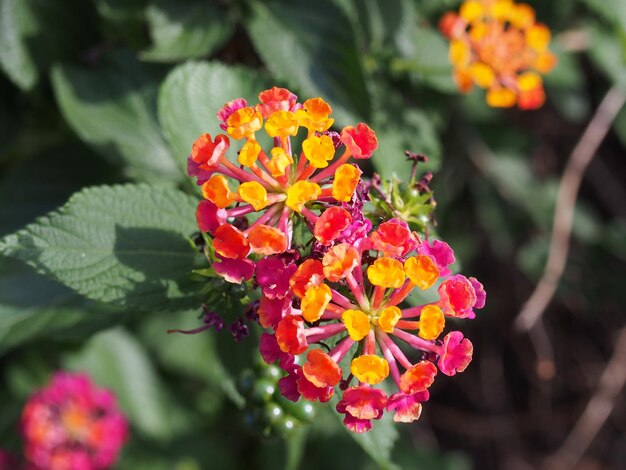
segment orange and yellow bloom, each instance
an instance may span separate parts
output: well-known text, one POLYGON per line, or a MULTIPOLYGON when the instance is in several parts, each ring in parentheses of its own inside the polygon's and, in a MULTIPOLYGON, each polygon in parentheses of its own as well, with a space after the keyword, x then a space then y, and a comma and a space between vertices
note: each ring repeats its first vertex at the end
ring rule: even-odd
POLYGON ((556 56, 548 50, 551 37, 551 33, 548 27, 536 21, 534 9, 526 3, 516 3, 511 0, 466 0, 461 6, 459 12, 448 12, 441 19, 439 25, 441 31, 450 41, 449 58, 454 70, 454 78, 460 90, 465 93, 471 90, 475 85, 486 90, 486 100, 491 107, 511 107, 516 105, 521 109, 535 109, 541 107, 546 99, 541 75, 550 71, 556 65, 556 56))
POLYGON ((250 107, 244 99, 232 100, 217 113, 221 128, 227 132, 213 137, 205 133, 194 142, 188 161, 189 175, 196 176, 204 197, 197 209, 196 216, 200 230, 209 233, 217 242, 215 271, 231 282, 240 282, 251 278, 254 266, 248 255, 267 256, 286 252, 292 245, 294 216, 299 215, 315 225, 318 217, 310 206, 314 203, 328 204, 351 201, 361 177, 361 171, 349 162, 350 158, 359 159, 370 158, 377 147, 376 134, 364 123, 344 128, 339 135, 328 130, 334 121, 331 117, 332 109, 322 98, 312 98, 298 104, 296 95, 285 89, 275 87, 259 93, 259 104, 250 107), (235 162, 228 155, 232 140, 243 141, 235 162), (264 150, 256 137, 263 131, 272 139, 272 147, 264 150), (301 152, 293 150, 291 138, 299 134, 304 138, 301 152), (234 229, 223 230, 224 224, 230 223, 234 229), (254 220, 248 218, 255 213, 260 213, 254 220))
POLYGON ((288 300, 272 311, 271 318, 264 312, 260 312, 264 326, 273 328, 274 334, 263 334, 262 354, 269 363, 279 360, 288 374, 281 382, 281 388, 287 397, 293 400, 329 401, 334 393, 334 386, 340 382, 345 392, 337 407, 338 411, 345 414, 344 422, 352 431, 363 432, 372 428, 371 420, 380 418, 386 410, 394 413, 394 420, 401 422, 410 422, 418 418, 424 401, 428 400, 428 390, 439 371, 446 375, 453 375, 464 370, 471 360, 473 346, 458 330, 444 334, 447 318, 474 318, 475 310, 483 307, 485 300, 484 288, 476 279, 450 274, 449 265, 455 260, 452 251, 444 242, 422 240, 401 221, 394 219, 383 223, 366 237, 353 244, 337 243, 327 249, 322 259, 308 259, 294 271, 289 281, 290 290, 284 294, 288 300), (440 300, 403 309, 401 305, 414 290, 423 291, 436 288, 440 300), (382 389, 373 389, 389 377, 394 381, 398 391, 389 398, 382 389), (405 343, 416 351, 414 360, 404 353, 397 342, 405 343), (306 361, 300 367, 293 358, 306 353, 306 361), (326 351, 320 349, 320 344, 335 344, 326 351))
MULTIPOLYGON (((362 171, 354 161, 371 158, 378 145, 375 133, 364 123, 346 127, 338 133, 332 131, 331 106, 319 97, 300 102, 289 90, 274 87, 259 94, 259 102, 252 107, 242 98, 227 103, 216 115, 225 134, 200 136, 193 145, 188 161, 189 174, 196 177, 204 195, 195 212, 199 229, 210 236, 211 249, 206 251, 215 273, 233 284, 249 281, 262 292, 254 312, 264 330, 260 342, 261 355, 267 363, 278 363, 286 375, 279 380, 280 391, 287 399, 328 402, 336 392, 342 394, 335 409, 344 415, 344 425, 354 432, 367 432, 385 412, 393 413, 396 422, 412 422, 420 417, 423 403, 429 399, 429 390, 439 372, 449 376, 464 371, 472 359, 473 345, 460 331, 446 331, 448 319, 472 319, 485 302, 485 291, 478 280, 450 272, 455 259, 451 248, 444 241, 423 239, 402 219, 373 222, 365 216, 364 206, 369 199, 367 185, 362 182, 362 171), (426 292, 434 300, 426 303, 410 302, 412 292, 426 292), (388 396, 381 385, 388 380, 395 384, 395 392, 388 396), (240 147, 237 155, 228 156, 231 145, 240 147), (295 136, 302 142, 301 149, 294 149, 295 136)), ((449 26, 456 31, 461 23, 486 17, 485 3, 474 2, 449 26)), ((491 86, 503 78, 485 64, 470 67, 480 83, 491 86)), ((452 45, 451 53, 459 64, 470 61, 473 53, 459 40, 452 45)), ((515 76, 517 91, 538 86, 527 76, 515 76)), ((213 313, 204 316, 205 325, 189 332, 201 331, 220 324, 213 313)), ((540 32, 529 29, 528 37, 538 48, 540 32)), ((519 92, 516 97, 521 106, 525 99, 519 92)), ((497 10, 498 18, 506 18, 505 12, 497 10)))

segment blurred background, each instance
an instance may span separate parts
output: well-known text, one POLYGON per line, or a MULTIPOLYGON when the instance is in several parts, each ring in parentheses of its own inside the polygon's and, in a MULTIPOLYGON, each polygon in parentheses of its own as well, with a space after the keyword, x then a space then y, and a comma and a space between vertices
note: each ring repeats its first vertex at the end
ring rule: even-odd
MULTIPOLYGON (((255 333, 237 344, 228 332, 166 336, 167 328, 198 326, 197 310, 161 313, 109 306, 86 299, 17 260, 0 256, 0 448, 20 453, 17 422, 25 399, 57 369, 87 370, 98 384, 114 389, 131 422, 132 438, 118 462, 119 469, 343 468, 469 469, 474 468, 626 468, 626 410, 623 387, 626 373, 626 159, 626 110, 604 124, 607 133, 585 174, 578 197, 567 264, 553 299, 532 330, 517 329, 514 322, 542 275, 548 255, 559 182, 570 155, 609 89, 626 91, 626 4, 621 0, 533 1, 539 20, 551 27, 558 66, 545 78, 547 103, 538 111, 489 109, 480 90, 461 96, 452 79, 447 43, 436 28, 441 15, 461 2, 449 0, 221 0, 0 0, 0 235, 10 234, 59 206, 82 187, 136 181, 194 191, 184 167, 191 144, 201 132, 217 133, 216 111, 227 101, 242 96, 250 98, 271 85, 286 86, 303 98, 321 96, 333 106, 337 127, 364 121, 377 131, 380 146, 368 169, 385 177, 408 174, 404 150, 425 153, 430 159, 419 169, 434 172, 437 233, 455 249, 459 269, 485 283, 488 305, 463 330, 475 345, 474 360, 464 374, 436 381, 419 422, 400 426, 383 419, 367 436, 351 436, 327 407, 292 406, 277 398, 275 371, 260 364, 255 333)), ((241 315, 220 304, 227 320, 241 315)))

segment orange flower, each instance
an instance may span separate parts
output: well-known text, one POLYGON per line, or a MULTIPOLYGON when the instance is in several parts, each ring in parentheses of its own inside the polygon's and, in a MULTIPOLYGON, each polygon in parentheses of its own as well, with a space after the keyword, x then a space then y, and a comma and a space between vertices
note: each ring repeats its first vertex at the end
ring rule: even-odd
POLYGON ((556 57, 548 49, 551 33, 548 27, 536 22, 534 9, 526 4, 517 4, 510 0, 466 0, 460 7, 459 14, 448 12, 441 18, 439 27, 443 34, 450 39, 449 58, 454 70, 453 74, 459 88, 464 93, 468 92, 474 84, 487 90, 486 101, 490 107, 510 107, 517 104, 520 109, 535 109, 541 107, 545 100, 545 94, 539 73, 548 73, 556 63, 556 57), (530 73, 532 78, 524 78, 530 73))
MULTIPOLYGON (((237 227, 251 227, 241 230, 254 254, 265 255, 282 253, 292 247, 294 219, 305 219, 308 226, 319 227, 317 235, 326 244, 332 244, 341 233, 337 224, 331 229, 322 229, 329 218, 323 219, 324 209, 334 203, 351 201, 359 183, 361 170, 349 163, 350 158, 368 158, 377 147, 375 132, 362 123, 344 129, 342 140, 345 149, 339 157, 335 154, 341 143, 335 141, 327 131, 334 122, 330 115, 333 109, 321 98, 311 98, 299 104, 295 95, 285 88, 274 87, 259 93, 259 104, 251 105, 242 98, 231 100, 217 113, 220 127, 229 135, 219 134, 214 139, 208 134, 203 134, 194 142, 188 160, 189 175, 196 176, 206 201, 200 203, 196 214, 199 228, 213 236, 216 229, 227 222, 237 227), (231 143, 228 137, 244 141, 235 160, 226 155, 231 143), (300 126, 309 130, 300 150, 293 148, 292 138, 298 134, 300 126), (256 133, 263 130, 271 139, 272 147, 264 149, 261 143, 268 139, 256 139, 256 133)), ((223 253, 235 253, 222 247, 219 256, 230 259, 223 253)), ((221 259, 221 263, 232 264, 221 259)))

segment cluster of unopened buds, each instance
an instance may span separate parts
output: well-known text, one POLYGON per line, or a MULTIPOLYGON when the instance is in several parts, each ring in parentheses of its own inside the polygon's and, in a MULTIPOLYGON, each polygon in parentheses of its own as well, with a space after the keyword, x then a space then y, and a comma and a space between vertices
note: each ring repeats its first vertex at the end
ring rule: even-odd
POLYGON ((556 65, 556 57, 548 49, 552 33, 546 25, 536 22, 534 9, 529 5, 524 3, 515 4, 512 0, 466 0, 461 6, 459 12, 448 12, 441 18, 439 26, 441 31, 450 41, 449 57, 454 69, 454 78, 460 90, 465 93, 471 90, 474 84, 487 90, 486 97, 487 103, 493 107, 511 107, 517 104, 520 109, 535 109, 541 107, 546 99, 541 74, 549 72, 556 65))
POLYGON ((395 421, 411 422, 418 418, 438 370, 449 377, 464 370, 472 359, 473 344, 459 331, 446 331, 446 319, 474 318, 474 311, 485 304, 485 291, 478 280, 450 272, 450 266, 456 258, 446 242, 423 238, 398 217, 374 225, 365 212, 369 194, 356 161, 370 158, 379 145, 375 133, 365 123, 346 127, 338 133, 332 131, 331 107, 319 97, 300 103, 292 92, 277 87, 261 92, 256 106, 239 98, 226 104, 217 114, 225 134, 199 136, 188 159, 190 175, 196 176, 204 196, 196 211, 198 226, 212 241, 212 269, 227 281, 259 287, 261 293, 257 311, 259 324, 267 330, 261 336, 260 354, 267 363, 277 363, 285 373, 279 382, 281 393, 290 400, 329 401, 335 393, 341 394, 337 407, 349 429, 364 433, 385 411, 393 412, 395 421), (406 301, 413 292, 429 294, 435 301, 409 306, 406 301), (236 164, 227 157, 231 139, 241 142, 236 164), (397 391, 389 396, 380 386, 389 375, 397 391), (294 243, 294 231, 300 225, 309 236, 294 243), (263 128, 270 138, 256 137, 263 128), (264 150, 260 142, 264 140, 272 144, 264 150), (295 150, 294 141, 301 141, 301 149, 295 150))

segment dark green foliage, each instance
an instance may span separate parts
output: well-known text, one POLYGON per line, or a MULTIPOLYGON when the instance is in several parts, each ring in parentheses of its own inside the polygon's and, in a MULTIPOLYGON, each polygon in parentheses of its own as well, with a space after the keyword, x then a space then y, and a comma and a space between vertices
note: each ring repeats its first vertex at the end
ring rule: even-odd
MULTIPOLYGON (((488 109, 480 89, 461 97, 452 79, 446 42, 436 29, 441 13, 459 6, 460 1, 364 0, 0 0, 0 449, 20 450, 15 430, 23 401, 58 368, 88 371, 99 384, 114 389, 131 423, 133 437, 118 463, 122 469, 271 468, 303 469, 334 468, 441 469, 537 467, 564 442, 611 352, 615 333, 625 323, 626 221, 626 111, 622 109, 587 173, 577 206, 569 264, 544 321, 558 375, 548 381, 536 371, 536 341, 513 333, 512 322, 544 268, 561 168, 609 86, 626 87, 626 11, 621 0, 578 0, 570 2, 532 2, 541 21, 552 27, 559 66, 545 78, 548 102, 539 112, 488 109), (220 133, 215 114, 225 102, 240 96, 252 101, 259 92, 273 85, 289 87, 302 98, 321 96, 333 106, 336 129, 365 120, 376 131, 380 146, 365 169, 392 181, 394 201, 374 200, 369 207, 386 217, 401 214, 418 231, 435 215, 437 234, 451 244, 460 263, 485 283, 489 302, 468 332, 475 346, 475 361, 458 381, 439 381, 420 421, 408 426, 393 423, 388 414, 366 435, 347 434, 331 407, 290 402, 278 393, 278 370, 257 358, 259 328, 237 343, 227 329, 254 299, 249 290, 220 281, 188 240, 197 229, 194 215, 199 192, 186 175, 187 155, 199 133, 220 133), (418 164, 415 184, 427 170, 436 173, 429 191, 406 185, 412 168, 403 151, 426 153, 429 162, 418 164), (201 303, 223 316, 226 328, 188 335, 166 331, 201 327, 201 303)), ((623 409, 619 409, 591 446, 585 465, 596 468, 623 467, 623 409)))

